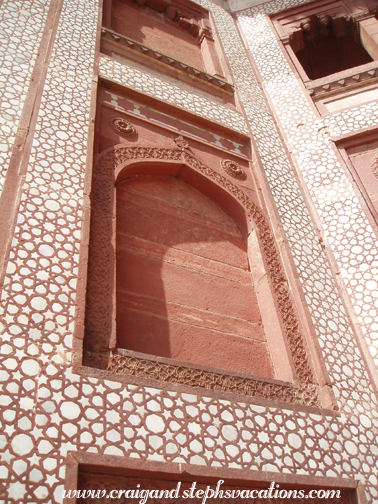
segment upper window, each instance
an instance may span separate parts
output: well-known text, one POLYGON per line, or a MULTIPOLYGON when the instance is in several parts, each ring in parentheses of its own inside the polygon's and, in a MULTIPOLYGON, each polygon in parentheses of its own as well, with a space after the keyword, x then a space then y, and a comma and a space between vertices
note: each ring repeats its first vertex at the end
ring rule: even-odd
POLYGON ((373 59, 362 45, 358 35, 356 25, 352 20, 345 17, 335 18, 328 13, 319 15, 313 15, 300 22, 300 29, 292 33, 289 38, 289 43, 302 67, 310 79, 317 79, 373 61, 373 59))
POLYGON ((130 59, 156 70, 161 70, 166 75, 173 75, 175 79, 189 80, 191 84, 206 86, 219 93, 233 95, 233 89, 227 80, 229 76, 227 68, 218 56, 221 50, 219 43, 215 35, 208 11, 188 1, 178 0, 138 0, 134 1, 112 0, 106 0, 104 6, 101 51, 110 56, 116 55, 130 59))
POLYGON ((336 0, 334 1, 320 1, 304 5, 273 15, 272 20, 287 53, 309 93, 321 112, 327 114, 358 104, 377 99, 378 53, 378 23, 374 11, 369 4, 353 1, 336 0))

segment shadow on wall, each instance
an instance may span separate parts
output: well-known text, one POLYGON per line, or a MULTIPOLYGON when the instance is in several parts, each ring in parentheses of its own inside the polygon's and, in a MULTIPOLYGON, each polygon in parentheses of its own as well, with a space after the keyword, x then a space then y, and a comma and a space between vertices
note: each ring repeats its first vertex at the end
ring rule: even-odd
POLYGON ((273 372, 262 328, 260 315, 249 269, 247 251, 241 232, 233 219, 208 198, 184 182, 172 177, 145 176, 130 178, 119 182, 116 189, 117 209, 116 257, 117 347, 154 355, 256 375, 272 377, 273 372))

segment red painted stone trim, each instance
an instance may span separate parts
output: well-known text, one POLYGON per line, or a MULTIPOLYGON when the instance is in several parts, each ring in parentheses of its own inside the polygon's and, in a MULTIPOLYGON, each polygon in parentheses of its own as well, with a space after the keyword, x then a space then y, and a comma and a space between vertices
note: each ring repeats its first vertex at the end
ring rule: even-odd
POLYGON ((280 261, 273 235, 262 211, 240 188, 197 158, 187 148, 175 149, 150 147, 125 147, 124 145, 112 148, 101 157, 95 167, 93 176, 91 233, 88 272, 85 351, 85 364, 95 367, 108 368, 115 371, 140 376, 151 377, 151 373, 159 379, 177 383, 221 390, 301 404, 319 405, 315 378, 309 362, 304 340, 291 298, 286 277, 280 261), (188 367, 184 374, 179 366, 163 363, 157 366, 146 359, 129 356, 114 355, 110 352, 116 348, 113 283, 114 279, 114 185, 121 170, 123 177, 128 175, 122 170, 131 165, 132 175, 138 174, 140 162, 147 162, 151 169, 151 160, 155 164, 164 166, 168 163, 180 166, 186 166, 210 180, 227 193, 241 205, 256 229, 260 245, 277 304, 278 311, 291 354, 299 386, 297 390, 278 386, 262 387, 261 382, 253 385, 253 378, 241 383, 226 374, 221 378, 210 373, 199 373, 197 368, 188 367))

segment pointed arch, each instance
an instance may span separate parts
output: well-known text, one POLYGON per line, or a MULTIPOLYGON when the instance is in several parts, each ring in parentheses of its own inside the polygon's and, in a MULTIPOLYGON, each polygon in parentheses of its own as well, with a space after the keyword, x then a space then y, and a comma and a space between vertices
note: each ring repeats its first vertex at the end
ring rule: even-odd
POLYGON ((256 233, 266 272, 269 277, 278 313, 290 352, 298 385, 286 384, 275 385, 257 380, 227 376, 222 386, 218 375, 205 378, 209 373, 198 374, 197 385, 288 401, 293 403, 318 404, 315 378, 308 359, 305 342, 292 300, 287 281, 270 227, 263 212, 242 189, 214 169, 205 164, 188 149, 138 146, 128 147, 122 144, 106 150, 98 160, 93 172, 92 195, 91 233, 88 272, 85 345, 86 351, 86 362, 91 365, 103 367, 107 365, 115 371, 161 379, 165 375, 168 381, 193 384, 194 373, 190 373, 190 366, 183 372, 174 371, 175 366, 169 363, 153 362, 136 357, 112 355, 111 350, 116 348, 116 332, 114 302, 115 222, 115 185, 126 178, 157 173, 180 178, 208 196, 234 218, 245 236, 253 229, 256 233))

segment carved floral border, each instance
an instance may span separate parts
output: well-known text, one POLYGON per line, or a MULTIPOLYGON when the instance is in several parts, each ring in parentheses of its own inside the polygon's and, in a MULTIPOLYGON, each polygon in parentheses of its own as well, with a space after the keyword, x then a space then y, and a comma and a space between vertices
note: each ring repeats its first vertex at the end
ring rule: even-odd
POLYGON ((372 172, 374 175, 374 176, 378 178, 378 151, 374 156, 372 161, 371 168, 372 172))
POLYGON ((117 146, 101 157, 93 171, 92 192, 91 229, 88 268, 87 300, 86 309, 86 333, 84 341, 84 364, 94 367, 107 368, 115 372, 180 384, 230 392, 299 404, 319 406, 315 377, 309 363, 304 340, 291 298, 287 281, 279 257, 273 235, 262 210, 238 187, 228 179, 205 164, 185 148, 179 149, 117 146), (112 326, 112 283, 114 258, 112 248, 113 219, 112 210, 116 168, 133 160, 178 161, 205 176, 232 195, 245 208, 247 215, 254 221, 260 245, 277 303, 278 310, 294 365, 297 383, 295 384, 224 374, 196 369, 195 365, 182 366, 130 355, 112 354, 111 350, 110 338, 112 326))

